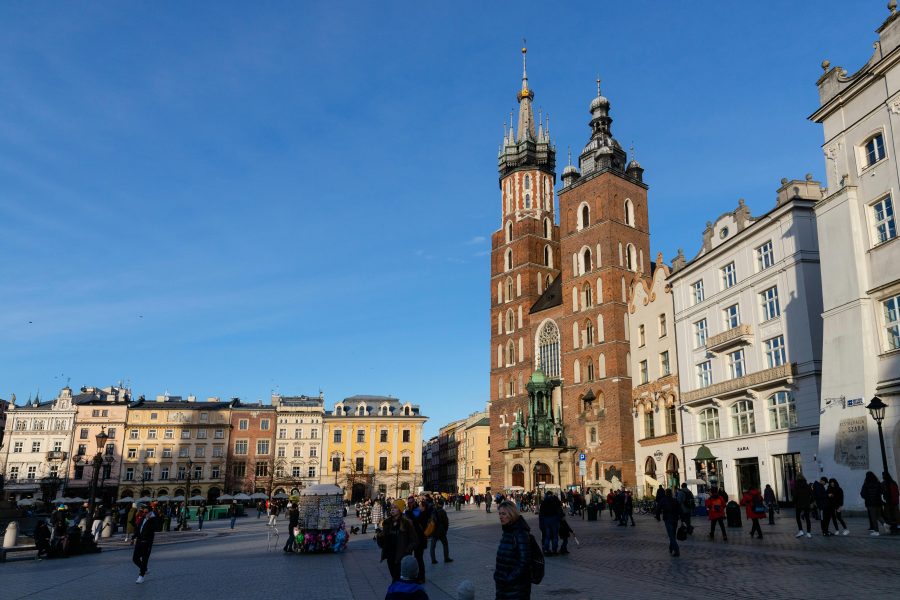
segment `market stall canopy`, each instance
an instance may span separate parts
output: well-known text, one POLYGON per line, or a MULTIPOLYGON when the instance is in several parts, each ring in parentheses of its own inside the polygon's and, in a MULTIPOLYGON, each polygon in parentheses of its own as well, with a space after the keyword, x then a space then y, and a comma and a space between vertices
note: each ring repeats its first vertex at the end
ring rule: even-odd
POLYGON ((278 499, 285 499, 289 498, 288 494, 287 494, 283 492, 279 492, 279 493, 274 494, 273 498, 278 499))
POLYGON ((233 500, 234 498, 235 497, 229 494, 224 494, 219 496, 218 496, 217 500, 233 500))
POLYGON ((179 502, 181 502, 185 500, 185 499, 184 495, 177 495, 172 498, 172 501, 179 502))
POLYGON ((244 493, 239 493, 234 496, 234 500, 244 501, 246 500, 250 500, 251 498, 250 496, 244 493))
POLYGON ((118 503, 129 503, 134 502, 134 498, 130 496, 126 496, 118 500, 118 503))
POLYGON ((79 497, 73 497, 75 498, 71 498, 70 501, 72 503, 82 502, 86 502, 87 501, 85 498, 79 497))
POLYGON ((705 485, 708 483, 704 480, 702 479, 689 479, 684 482, 685 483, 689 485, 705 485))
POLYGON ((162 495, 157 497, 157 501, 166 502, 167 502, 171 500, 171 497, 167 495, 162 495))
POLYGON ((200 495, 196 495, 189 498, 190 501, 201 501, 205 500, 205 497, 200 495))
POLYGON ((34 504, 34 500, 26 498, 26 499, 19 500, 16 502, 17 506, 30 506, 34 504))
POLYGON ((339 486, 332 484, 318 484, 306 488, 300 492, 300 496, 310 496, 343 495, 343 491, 339 486))
POLYGON ((268 499, 268 496, 264 493, 263 493, 258 492, 251 495, 250 494, 250 499, 262 499, 260 500, 268 499))
POLYGON ((142 496, 136 501, 141 502, 151 502, 153 499, 151 497, 147 496, 142 496))

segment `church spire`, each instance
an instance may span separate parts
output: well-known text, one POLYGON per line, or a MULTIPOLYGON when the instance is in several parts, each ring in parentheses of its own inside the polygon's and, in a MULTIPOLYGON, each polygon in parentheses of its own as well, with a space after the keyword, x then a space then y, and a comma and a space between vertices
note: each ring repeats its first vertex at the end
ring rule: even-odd
POLYGON ((523 66, 522 86, 517 95, 519 103, 519 115, 518 124, 517 141, 536 140, 536 133, 532 105, 532 101, 534 97, 534 92, 528 87, 527 66, 526 60, 527 48, 523 46, 522 50, 523 66))

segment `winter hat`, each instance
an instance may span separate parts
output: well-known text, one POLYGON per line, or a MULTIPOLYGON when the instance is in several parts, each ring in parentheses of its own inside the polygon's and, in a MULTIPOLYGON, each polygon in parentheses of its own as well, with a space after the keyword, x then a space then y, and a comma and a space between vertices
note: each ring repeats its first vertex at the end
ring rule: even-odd
POLYGON ((458 587, 457 592, 457 596, 458 600, 475 600, 475 588, 472 582, 468 580, 464 580, 458 587))
POLYGON ((404 512, 406 508, 406 503, 405 501, 401 499, 396 499, 393 504, 400 512, 404 512))
POLYGON ((411 555, 408 555, 403 557, 400 568, 400 579, 408 581, 412 581, 418 578, 419 570, 418 563, 415 557, 411 555))

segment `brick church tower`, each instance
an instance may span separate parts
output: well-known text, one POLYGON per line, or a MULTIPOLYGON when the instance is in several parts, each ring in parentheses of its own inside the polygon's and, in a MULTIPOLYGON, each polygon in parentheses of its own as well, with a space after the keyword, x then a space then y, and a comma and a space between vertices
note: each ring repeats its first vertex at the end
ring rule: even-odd
POLYGON ((542 484, 563 487, 578 483, 606 489, 634 483, 634 446, 627 304, 627 291, 635 278, 650 277, 647 187, 643 182, 643 170, 633 158, 630 163, 611 131, 610 102, 599 91, 590 106, 591 137, 579 157, 580 170, 570 164, 564 169, 559 197, 559 226, 554 217, 555 151, 543 122, 536 127, 532 107, 533 94, 524 67, 517 130, 511 124, 499 154, 502 227, 492 235, 491 282, 491 480, 493 491, 519 486, 531 489, 542 484), (578 455, 584 453, 585 475, 579 472, 578 455), (535 436, 538 424, 545 435, 535 436))
MULTIPOLYGON (((550 139, 549 128, 542 123, 535 124, 533 105, 534 91, 529 87, 525 60, 527 50, 523 48, 523 71, 521 88, 517 95, 519 109, 517 129, 512 122, 504 137, 498 158, 501 205, 501 228, 492 234, 491 273, 491 423, 492 447, 500 447, 508 435, 510 416, 525 405, 527 398, 525 386, 534 369, 534 343, 529 311, 559 274, 559 237, 554 215, 555 159, 555 149, 550 139)), ((502 473, 503 457, 497 452, 492 452, 492 473, 502 473)), ((492 476, 495 491, 500 483, 492 476)))

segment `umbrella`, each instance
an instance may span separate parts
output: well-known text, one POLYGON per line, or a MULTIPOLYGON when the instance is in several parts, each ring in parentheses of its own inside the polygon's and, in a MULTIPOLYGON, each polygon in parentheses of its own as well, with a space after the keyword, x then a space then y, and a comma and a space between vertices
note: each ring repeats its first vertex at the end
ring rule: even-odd
POLYGON ((242 501, 249 500, 252 498, 248 495, 244 493, 240 493, 234 496, 234 500, 242 501))
POLYGON ((134 498, 130 496, 126 496, 117 501, 119 502, 117 503, 129 503, 134 502, 134 498))
POLYGON ((200 495, 196 495, 189 498, 189 501, 201 501, 205 500, 205 497, 200 495))
POLYGON ((220 496, 218 496, 217 500, 233 500, 234 497, 232 495, 228 494, 224 494, 220 496))
POLYGON ((705 480, 701 479, 689 479, 684 482, 685 483, 691 485, 706 485, 707 483, 705 480))
POLYGON ((273 498, 278 499, 285 499, 289 498, 288 494, 287 494, 283 492, 279 492, 274 495, 273 498))
POLYGON ((178 496, 174 496, 171 500, 177 502, 181 502, 185 500, 185 499, 184 495, 176 495, 178 496))
POLYGON ((70 501, 72 503, 82 502, 86 502, 87 501, 85 498, 79 497, 73 497, 75 498, 71 498, 70 501))
POLYGON ((250 499, 268 499, 268 496, 264 493, 260 493, 258 492, 251 495, 250 494, 250 499))
POLYGON ((26 498, 26 499, 19 500, 15 503, 19 506, 30 506, 34 504, 34 500, 26 498))
POLYGON ((163 502, 167 502, 171 500, 170 496, 166 495, 162 495, 157 497, 157 501, 163 502))
POLYGON ((72 502, 71 498, 66 497, 62 497, 54 501, 63 504, 67 504, 72 502))
POLYGON ((141 502, 151 502, 152 500, 152 498, 148 496, 142 496, 136 501, 141 502))

